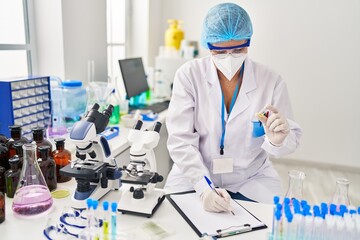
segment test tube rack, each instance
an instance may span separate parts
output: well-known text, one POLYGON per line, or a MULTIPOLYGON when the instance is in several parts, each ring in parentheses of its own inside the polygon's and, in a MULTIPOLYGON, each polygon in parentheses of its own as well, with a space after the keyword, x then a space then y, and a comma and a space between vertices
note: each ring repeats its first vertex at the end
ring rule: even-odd
POLYGON ((31 76, 29 77, 11 79, 0 79, 0 107, 1 111, 0 116, 0 133, 10 137, 9 126, 14 125, 22 126, 23 136, 31 140, 31 129, 35 127, 49 127, 51 120, 51 106, 50 83, 50 77, 46 76, 31 76))

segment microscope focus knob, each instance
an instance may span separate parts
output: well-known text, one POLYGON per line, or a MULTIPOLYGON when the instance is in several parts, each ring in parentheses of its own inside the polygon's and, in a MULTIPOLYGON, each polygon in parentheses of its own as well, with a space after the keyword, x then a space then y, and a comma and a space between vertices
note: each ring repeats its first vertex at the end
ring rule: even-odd
POLYGON ((136 199, 140 199, 144 198, 144 192, 142 188, 138 188, 134 190, 133 194, 133 198, 136 199))

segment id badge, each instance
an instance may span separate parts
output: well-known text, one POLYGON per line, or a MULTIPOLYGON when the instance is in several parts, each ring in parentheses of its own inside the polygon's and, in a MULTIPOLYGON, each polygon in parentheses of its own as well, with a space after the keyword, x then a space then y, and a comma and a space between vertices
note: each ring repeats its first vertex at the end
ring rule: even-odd
POLYGON ((219 174, 228 173, 232 173, 233 171, 233 158, 217 158, 213 159, 213 174, 219 174))

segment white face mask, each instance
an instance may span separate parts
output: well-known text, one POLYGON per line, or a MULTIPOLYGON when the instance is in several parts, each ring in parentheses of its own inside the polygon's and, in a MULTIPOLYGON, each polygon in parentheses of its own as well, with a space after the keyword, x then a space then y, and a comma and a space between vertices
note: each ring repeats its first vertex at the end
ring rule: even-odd
POLYGON ((242 53, 239 57, 234 57, 230 54, 224 58, 220 58, 215 56, 217 55, 212 55, 212 59, 214 63, 218 70, 222 72, 227 79, 227 80, 231 81, 237 71, 239 70, 243 63, 247 55, 246 53, 242 53))

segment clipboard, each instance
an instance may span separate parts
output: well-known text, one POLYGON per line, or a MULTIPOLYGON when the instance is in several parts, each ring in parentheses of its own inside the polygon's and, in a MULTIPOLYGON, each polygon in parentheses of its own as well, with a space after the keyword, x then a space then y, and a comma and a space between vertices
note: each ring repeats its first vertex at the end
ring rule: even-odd
POLYGON ((205 234, 219 238, 230 236, 263 229, 267 228, 267 226, 235 200, 234 199, 231 203, 235 213, 234 217, 231 213, 213 213, 207 212, 203 209, 201 201, 195 191, 189 191, 187 192, 175 193, 166 195, 166 197, 173 206, 196 233, 200 237, 204 236, 205 234))

